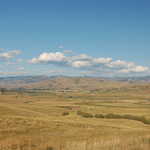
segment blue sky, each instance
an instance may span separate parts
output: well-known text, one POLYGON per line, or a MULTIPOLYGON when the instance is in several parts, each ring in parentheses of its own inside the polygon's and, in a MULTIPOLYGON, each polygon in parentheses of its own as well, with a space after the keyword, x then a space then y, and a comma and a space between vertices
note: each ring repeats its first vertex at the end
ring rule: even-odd
POLYGON ((150 10, 149 8, 150 4, 149 0, 102 0, 26 0, 22 1, 18 0, 0 0, 0 75, 9 75, 30 74, 36 75, 40 74, 49 75, 58 74, 81 75, 111 76, 114 75, 145 75, 149 74, 150 60, 150 10), (36 59, 36 62, 31 60, 36 59))

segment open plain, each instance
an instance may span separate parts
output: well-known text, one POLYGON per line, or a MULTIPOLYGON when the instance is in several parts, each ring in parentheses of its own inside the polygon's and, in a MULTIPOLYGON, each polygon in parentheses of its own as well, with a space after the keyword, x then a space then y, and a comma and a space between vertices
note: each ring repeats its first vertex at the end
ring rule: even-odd
POLYGON ((0 150, 73 150, 150 150, 150 89, 147 83, 140 85, 142 84, 121 88, 107 88, 102 90, 92 91, 83 90, 75 91, 61 91, 39 90, 26 90, 22 92, 13 90, 14 91, 9 90, 1 93, 0 98, 0 150))

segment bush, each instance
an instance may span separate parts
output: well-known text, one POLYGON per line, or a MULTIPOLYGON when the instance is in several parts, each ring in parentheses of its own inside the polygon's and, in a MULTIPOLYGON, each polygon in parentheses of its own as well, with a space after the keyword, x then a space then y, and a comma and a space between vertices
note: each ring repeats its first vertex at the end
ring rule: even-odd
POLYGON ((131 120, 135 120, 143 122, 145 124, 150 124, 150 120, 148 120, 143 116, 136 116, 128 115, 124 115, 123 118, 131 120))
POLYGON ((110 119, 108 118, 113 119, 121 119, 122 117, 122 116, 117 114, 113 114, 109 113, 111 114, 107 114, 103 117, 106 118, 107 118, 110 119))
POLYGON ((95 114, 95 118, 104 118, 104 115, 102 114, 95 114))
POLYGON ((110 113, 105 115, 103 114, 96 114, 93 116, 92 114, 83 112, 81 111, 79 111, 78 110, 77 115, 79 115, 86 118, 94 118, 92 117, 99 118, 114 119, 123 119, 134 120, 143 122, 145 124, 150 124, 150 120, 147 119, 143 116, 139 116, 127 115, 129 114, 125 115, 122 115, 110 113))
POLYGON ((92 114, 88 113, 84 113, 82 116, 86 118, 92 118, 94 116, 92 114))
POLYGON ((79 111, 78 110, 77 114, 83 117, 88 118, 92 118, 94 116, 92 114, 79 111))
POLYGON ((47 147, 46 150, 54 150, 53 147, 47 147))
POLYGON ((85 112, 80 111, 77 111, 77 115, 81 115, 85 112))
POLYGON ((150 124, 150 120, 148 120, 143 116, 142 115, 141 120, 144 124, 150 124))
POLYGON ((69 112, 63 112, 62 115, 65 116, 69 115, 69 112))

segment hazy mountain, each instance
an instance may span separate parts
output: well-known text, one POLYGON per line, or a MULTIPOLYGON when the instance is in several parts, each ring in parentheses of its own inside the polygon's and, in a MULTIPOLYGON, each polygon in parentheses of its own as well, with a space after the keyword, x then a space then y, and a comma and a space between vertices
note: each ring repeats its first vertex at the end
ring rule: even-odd
POLYGON ((84 77, 74 77, 54 76, 50 77, 46 76, 17 76, 15 77, 1 77, 0 80, 0 88, 9 88, 7 89, 16 88, 36 89, 41 89, 60 90, 93 90, 108 89, 117 88, 131 87, 135 84, 140 83, 144 83, 150 81, 150 77, 149 76, 145 77, 140 77, 120 78, 104 78, 84 77))

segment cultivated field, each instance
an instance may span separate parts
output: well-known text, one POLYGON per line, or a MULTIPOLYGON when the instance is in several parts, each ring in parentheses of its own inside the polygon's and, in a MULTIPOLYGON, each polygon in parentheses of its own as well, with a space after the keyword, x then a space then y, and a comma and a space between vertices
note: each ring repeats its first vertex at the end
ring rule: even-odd
POLYGON ((27 92, 5 92, 0 95, 0 150, 149 150, 150 148, 150 88, 137 86, 133 89, 126 88, 126 89, 105 89, 96 91, 64 92, 37 91, 27 92))

